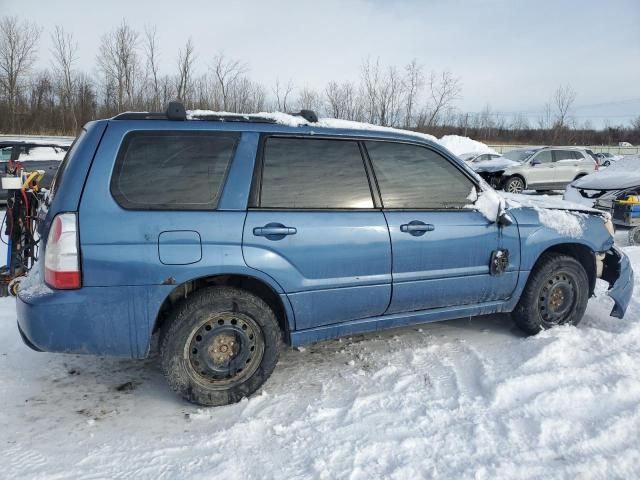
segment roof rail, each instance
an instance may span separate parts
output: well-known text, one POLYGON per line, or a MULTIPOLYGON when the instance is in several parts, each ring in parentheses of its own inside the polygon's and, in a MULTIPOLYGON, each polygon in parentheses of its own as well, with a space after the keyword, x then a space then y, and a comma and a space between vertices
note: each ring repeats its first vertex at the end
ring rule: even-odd
MULTIPOLYGON (((164 120, 183 121, 187 120, 186 110, 182 102, 176 101, 170 101, 164 113, 154 112, 124 112, 113 117, 112 120, 164 120)), ((246 122, 265 123, 275 123, 274 119, 267 117, 261 117, 256 115, 230 114, 212 114, 190 115, 191 119, 210 121, 246 122)), ((312 110, 300 110, 300 112, 294 113, 288 115, 299 116, 311 123, 318 122, 318 115, 312 110)))

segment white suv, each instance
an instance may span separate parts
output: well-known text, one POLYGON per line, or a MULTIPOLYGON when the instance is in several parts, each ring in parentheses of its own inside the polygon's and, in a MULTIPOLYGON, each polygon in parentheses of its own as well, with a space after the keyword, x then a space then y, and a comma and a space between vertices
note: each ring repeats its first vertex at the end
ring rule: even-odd
POLYGON ((577 178, 595 172, 598 168, 597 163, 589 150, 583 148, 573 147, 531 147, 507 152, 494 166, 487 162, 475 171, 495 188, 502 188, 509 193, 519 193, 526 189, 537 190, 546 190, 563 189, 577 178))

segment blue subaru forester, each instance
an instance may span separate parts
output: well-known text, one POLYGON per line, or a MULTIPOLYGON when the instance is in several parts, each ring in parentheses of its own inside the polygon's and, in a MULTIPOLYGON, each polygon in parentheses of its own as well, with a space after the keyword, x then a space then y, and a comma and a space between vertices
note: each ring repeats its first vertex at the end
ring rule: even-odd
POLYGON ((187 400, 205 405, 224 405, 252 394, 266 381, 276 365, 282 342, 295 346, 320 340, 404 325, 509 311, 517 325, 530 334, 560 324, 578 324, 599 277, 608 282, 614 303, 613 315, 622 318, 632 295, 633 275, 627 257, 614 246, 607 215, 576 213, 583 231, 577 235, 543 224, 539 210, 521 206, 486 208, 498 196, 456 157, 435 142, 408 132, 369 128, 333 128, 305 110, 286 125, 276 117, 186 114, 181 103, 171 103, 165 114, 129 113, 87 124, 64 159, 40 216, 41 253, 39 262, 17 295, 18 325, 25 342, 36 350, 146 358, 157 335, 162 368, 171 387, 187 400))

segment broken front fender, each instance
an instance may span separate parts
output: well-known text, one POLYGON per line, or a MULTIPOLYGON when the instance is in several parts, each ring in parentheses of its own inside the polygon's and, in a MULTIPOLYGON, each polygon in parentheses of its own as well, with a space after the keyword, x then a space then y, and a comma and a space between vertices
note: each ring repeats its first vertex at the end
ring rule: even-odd
POLYGON ((617 247, 613 246, 610 250, 606 252, 603 268, 602 279, 608 282, 610 286, 607 294, 614 300, 615 304, 610 315, 619 318, 623 318, 633 293, 634 281, 634 276, 629 259, 624 252, 617 247))

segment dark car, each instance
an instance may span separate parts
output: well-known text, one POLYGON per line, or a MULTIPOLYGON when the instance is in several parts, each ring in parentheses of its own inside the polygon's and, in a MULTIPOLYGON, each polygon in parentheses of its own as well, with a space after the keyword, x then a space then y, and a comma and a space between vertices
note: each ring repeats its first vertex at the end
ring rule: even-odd
MULTIPOLYGON (((23 141, 0 141, 0 174, 4 176, 7 172, 9 161, 20 162, 24 171, 42 170, 46 173, 40 183, 41 187, 49 188, 57 170, 69 147, 68 145, 63 145, 55 143, 43 143, 23 141)), ((0 188, 0 203, 6 202, 8 195, 8 191, 0 188)))

